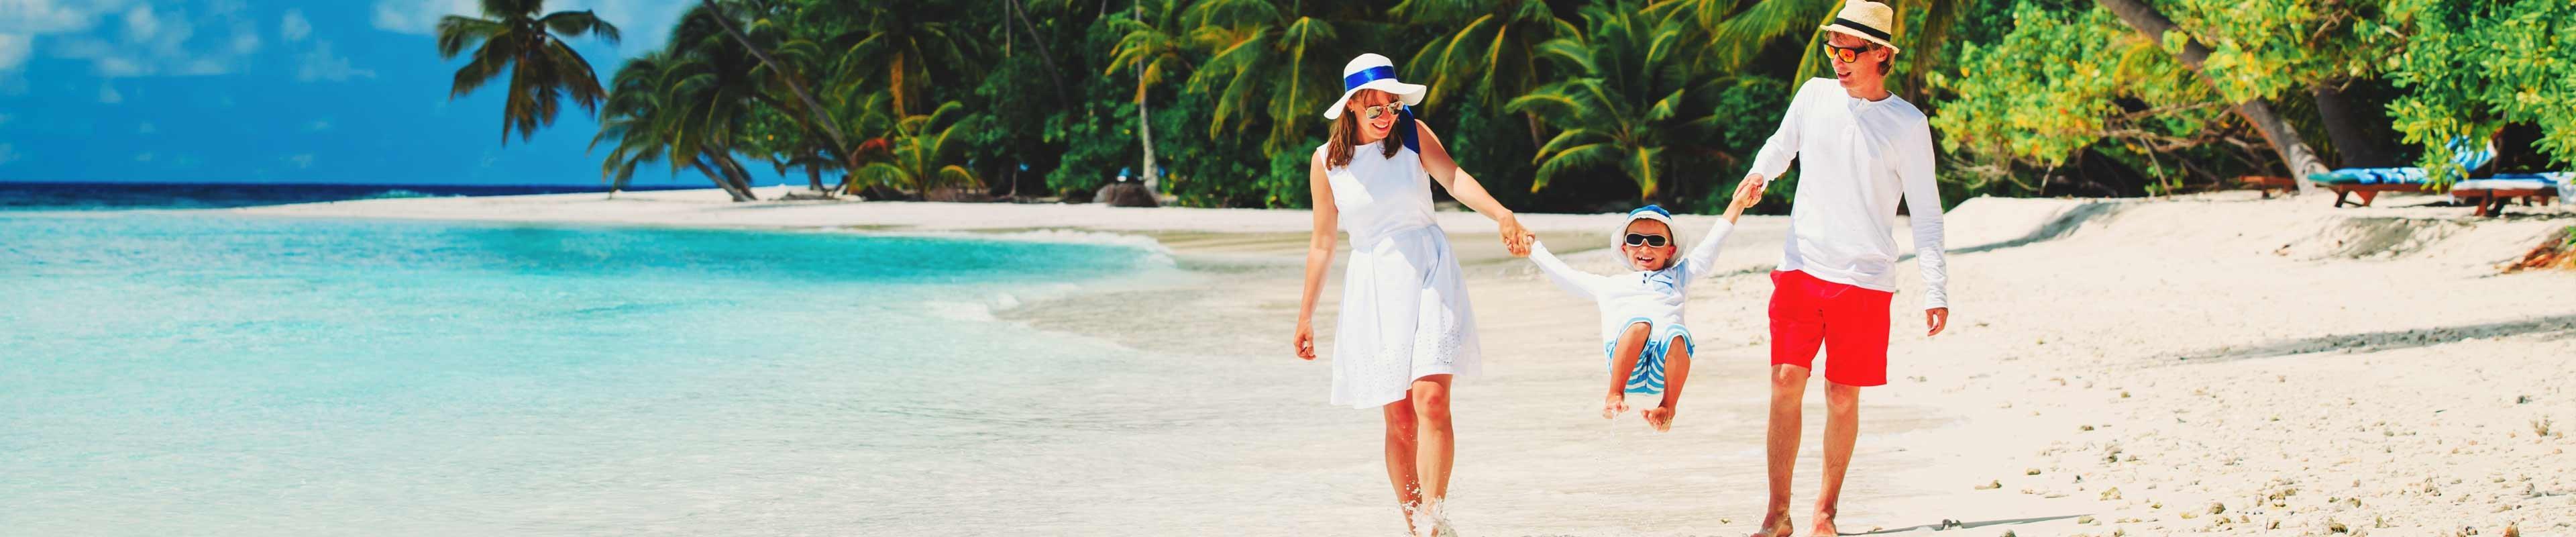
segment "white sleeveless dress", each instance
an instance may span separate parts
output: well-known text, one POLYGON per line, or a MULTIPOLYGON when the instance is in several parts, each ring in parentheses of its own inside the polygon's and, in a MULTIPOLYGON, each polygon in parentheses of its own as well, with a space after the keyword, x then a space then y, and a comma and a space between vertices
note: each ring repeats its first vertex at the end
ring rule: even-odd
POLYGON ((1429 178, 1414 150, 1402 149, 1392 158, 1374 144, 1356 147, 1350 165, 1326 170, 1338 216, 1338 226, 1351 235, 1351 252, 1346 264, 1333 353, 1332 403, 1366 410, 1404 399, 1413 379, 1436 374, 1471 375, 1478 373, 1480 349, 1460 267, 1443 232, 1434 221, 1429 178))

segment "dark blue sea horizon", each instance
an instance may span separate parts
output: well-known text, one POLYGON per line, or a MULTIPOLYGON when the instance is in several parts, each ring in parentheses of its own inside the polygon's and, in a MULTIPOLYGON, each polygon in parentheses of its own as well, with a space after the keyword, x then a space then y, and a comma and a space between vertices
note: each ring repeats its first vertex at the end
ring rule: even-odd
MULTIPOLYGON (((204 209, 387 198, 527 195, 607 192, 605 185, 412 185, 388 184, 181 182, 38 182, 0 181, 0 211, 63 210, 204 209)), ((630 186, 629 191, 693 189, 704 186, 667 185, 663 186, 630 186)))

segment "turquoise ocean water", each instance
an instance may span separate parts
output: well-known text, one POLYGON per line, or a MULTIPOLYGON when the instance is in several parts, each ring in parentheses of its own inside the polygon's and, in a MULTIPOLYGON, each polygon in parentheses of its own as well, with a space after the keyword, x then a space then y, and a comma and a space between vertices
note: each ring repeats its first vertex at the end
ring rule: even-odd
POLYGON ((993 320, 985 309, 1080 286, 1178 271, 1156 250, 1124 245, 820 233, 268 218, 156 208, 193 205, 157 199, 61 212, 21 199, 0 215, 0 535, 234 535, 871 534, 870 528, 926 527, 992 503, 999 491, 1041 489, 1056 446, 1087 445, 1140 428, 1115 408, 1066 409, 1061 402, 1094 399, 1103 382, 1160 382, 1106 344, 993 320))

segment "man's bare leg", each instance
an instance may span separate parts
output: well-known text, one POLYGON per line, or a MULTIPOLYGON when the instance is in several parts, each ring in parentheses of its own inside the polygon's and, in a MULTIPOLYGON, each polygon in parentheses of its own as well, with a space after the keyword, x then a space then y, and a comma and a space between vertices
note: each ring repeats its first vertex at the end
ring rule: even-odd
POLYGON ((1838 510, 1838 501, 1846 472, 1856 444, 1858 412, 1857 404, 1860 388, 1829 382, 1826 397, 1829 412, 1823 434, 1823 483, 1816 503, 1812 536, 1827 536, 1838 535, 1834 520, 1838 510))
POLYGON ((1668 431, 1677 412, 1678 399, 1685 384, 1690 367, 1690 353, 1687 340, 1680 336, 1676 336, 1667 342, 1664 358, 1664 371, 1666 378, 1666 386, 1659 405, 1644 412, 1645 421, 1657 431, 1668 431))
POLYGON ((1766 457, 1768 472, 1769 494, 1763 528, 1756 536, 1787 537, 1794 535, 1794 525, 1789 517, 1790 483, 1796 459, 1802 426, 1801 403, 1810 369, 1793 365, 1773 365, 1771 386, 1772 400, 1766 435, 1766 457))
POLYGON ((1416 426, 1413 400, 1409 397, 1383 406, 1386 425, 1385 452, 1388 476, 1399 500, 1402 513, 1410 531, 1414 511, 1421 503, 1421 486, 1415 470, 1416 426))

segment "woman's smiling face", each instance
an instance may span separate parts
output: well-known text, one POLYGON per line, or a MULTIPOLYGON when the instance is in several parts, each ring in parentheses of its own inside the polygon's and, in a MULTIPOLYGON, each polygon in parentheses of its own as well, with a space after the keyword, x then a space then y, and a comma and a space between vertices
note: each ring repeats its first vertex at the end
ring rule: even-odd
POLYGON ((1359 121, 1362 142, 1381 140, 1390 132, 1397 120, 1396 107, 1386 107, 1399 101, 1396 95, 1387 92, 1371 89, 1364 89, 1354 94, 1345 105, 1345 114, 1350 114, 1359 121), (1373 107, 1385 107, 1380 115, 1374 118, 1368 117, 1367 110, 1373 107))

